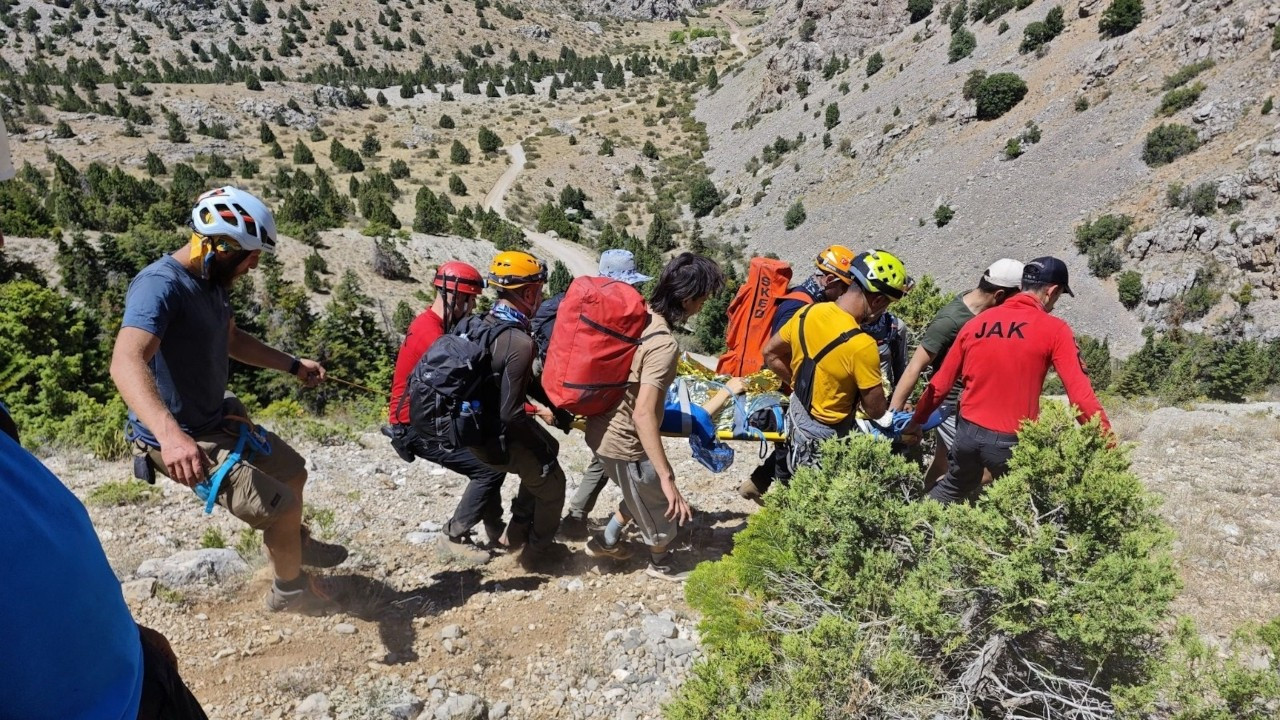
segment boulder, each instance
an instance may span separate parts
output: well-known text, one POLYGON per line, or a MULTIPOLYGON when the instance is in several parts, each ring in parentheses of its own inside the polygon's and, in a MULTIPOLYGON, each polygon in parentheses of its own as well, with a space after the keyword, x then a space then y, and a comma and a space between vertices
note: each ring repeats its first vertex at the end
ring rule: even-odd
POLYGON ((465 694, 448 697, 443 703, 436 707, 430 718, 425 717, 425 713, 419 716, 419 720, 486 720, 488 713, 488 709, 484 700, 474 695, 465 694))
POLYGON ((724 46, 718 37, 702 37, 689 43, 687 47, 692 54, 709 56, 718 54, 724 46))
POLYGON ((197 585, 213 585, 250 573, 250 568, 235 550, 224 548, 208 548, 182 551, 163 559, 148 559, 139 566, 136 574, 140 577, 154 578, 167 587, 176 588, 197 585))
POLYGON ((543 26, 535 24, 529 24, 515 27, 510 31, 516 34, 534 40, 542 42, 548 42, 551 37, 551 31, 547 28, 543 26))

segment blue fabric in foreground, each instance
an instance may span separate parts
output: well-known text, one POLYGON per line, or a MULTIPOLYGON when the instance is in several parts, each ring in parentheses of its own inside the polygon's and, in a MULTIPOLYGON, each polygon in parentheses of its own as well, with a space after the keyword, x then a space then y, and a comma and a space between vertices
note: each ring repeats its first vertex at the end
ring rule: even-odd
POLYGON ((0 584, 0 720, 133 720, 137 716, 142 689, 143 657, 139 632, 83 505, 52 473, 8 436, 0 434, 0 584))

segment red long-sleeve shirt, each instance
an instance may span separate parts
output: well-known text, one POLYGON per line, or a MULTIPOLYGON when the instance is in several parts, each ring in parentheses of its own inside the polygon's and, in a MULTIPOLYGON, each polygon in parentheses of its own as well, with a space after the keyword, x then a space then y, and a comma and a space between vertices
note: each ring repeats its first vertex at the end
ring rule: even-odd
POLYGON ((1095 394, 1082 366, 1073 334, 1066 322, 1049 314, 1033 294, 1020 293, 999 306, 984 311, 963 326, 953 347, 920 398, 912 420, 921 425, 943 401, 958 377, 963 377, 964 388, 959 413, 967 421, 996 432, 1016 433, 1022 419, 1037 419, 1042 386, 1050 365, 1058 372, 1070 401, 1079 408, 1078 419, 1082 424, 1099 413, 1103 427, 1110 428, 1109 421, 1095 394))
POLYGON ((407 389, 408 377, 421 358, 429 348, 445 331, 443 319, 428 308, 414 319, 409 327, 404 341, 398 353, 393 376, 393 381, 389 403, 389 421, 398 424, 408 424, 410 420, 410 412, 408 398, 401 401, 407 389))

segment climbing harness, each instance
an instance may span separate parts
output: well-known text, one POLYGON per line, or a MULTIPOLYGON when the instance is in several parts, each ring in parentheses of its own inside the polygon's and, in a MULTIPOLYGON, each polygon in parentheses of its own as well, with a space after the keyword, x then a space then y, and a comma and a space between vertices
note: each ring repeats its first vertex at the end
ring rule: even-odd
POLYGON ((223 480, 238 463, 251 461, 255 454, 270 455, 271 449, 266 430, 261 426, 252 424, 247 418, 227 415, 225 419, 240 422, 239 436, 235 448, 224 460, 213 474, 193 488, 197 496, 205 501, 205 514, 211 514, 223 480))

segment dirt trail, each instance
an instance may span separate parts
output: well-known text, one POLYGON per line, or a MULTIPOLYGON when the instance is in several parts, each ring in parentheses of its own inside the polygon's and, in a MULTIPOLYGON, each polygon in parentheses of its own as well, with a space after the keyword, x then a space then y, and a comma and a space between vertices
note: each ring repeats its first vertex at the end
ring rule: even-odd
POLYGON ((712 14, 713 16, 725 22, 730 31, 730 40, 735 47, 740 51, 745 58, 750 56, 748 46, 741 40, 742 28, 735 20, 719 11, 712 14))

